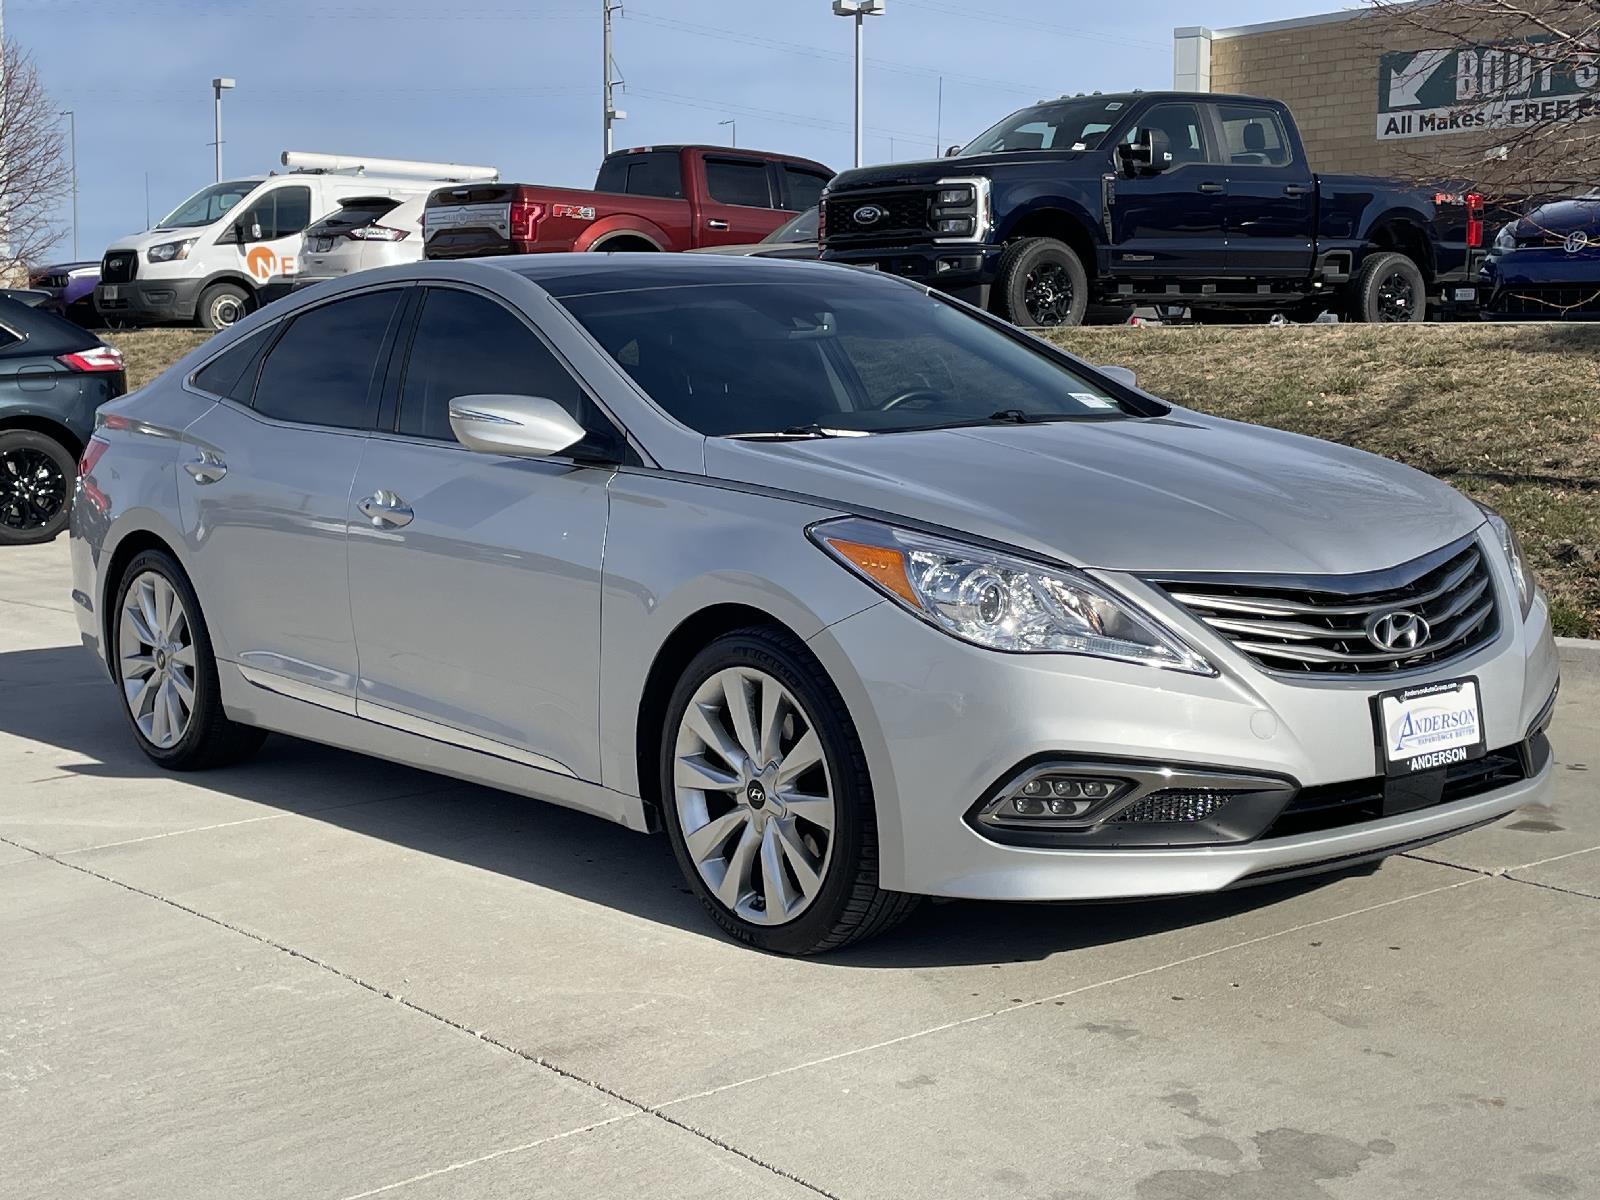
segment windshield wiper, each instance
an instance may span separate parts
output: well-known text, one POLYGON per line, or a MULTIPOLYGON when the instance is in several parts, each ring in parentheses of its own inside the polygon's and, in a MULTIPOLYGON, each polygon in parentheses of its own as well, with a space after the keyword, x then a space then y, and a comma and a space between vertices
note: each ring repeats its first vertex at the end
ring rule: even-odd
POLYGON ((752 440, 761 439, 805 438, 868 437, 872 431, 831 428, 814 422, 790 426, 778 431, 764 431, 722 435, 734 439, 752 440))

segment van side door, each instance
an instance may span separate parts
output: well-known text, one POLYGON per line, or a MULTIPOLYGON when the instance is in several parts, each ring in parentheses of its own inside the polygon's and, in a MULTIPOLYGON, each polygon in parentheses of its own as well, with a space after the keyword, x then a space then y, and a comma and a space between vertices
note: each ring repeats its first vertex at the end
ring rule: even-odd
POLYGON ((225 226, 221 241, 231 241, 237 249, 239 269, 260 287, 273 277, 295 274, 303 241, 302 233, 312 221, 313 200, 311 187, 304 183, 287 183, 259 194, 246 210, 225 226))

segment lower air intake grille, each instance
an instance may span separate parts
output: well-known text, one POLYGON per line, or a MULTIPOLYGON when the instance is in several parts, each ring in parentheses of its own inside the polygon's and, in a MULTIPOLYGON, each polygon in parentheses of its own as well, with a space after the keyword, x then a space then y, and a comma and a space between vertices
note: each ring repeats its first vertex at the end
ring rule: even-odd
POLYGON ((1151 580, 1203 622, 1260 665, 1274 671, 1313 675, 1382 674, 1410 670, 1458 657, 1491 641, 1498 631, 1493 579, 1474 534, 1394 569, 1349 576, 1178 576, 1151 580))
POLYGON ((1216 813, 1234 797, 1231 793, 1206 790, 1185 790, 1169 789, 1150 794, 1124 809, 1113 818, 1114 823, 1189 823, 1204 820, 1216 813))

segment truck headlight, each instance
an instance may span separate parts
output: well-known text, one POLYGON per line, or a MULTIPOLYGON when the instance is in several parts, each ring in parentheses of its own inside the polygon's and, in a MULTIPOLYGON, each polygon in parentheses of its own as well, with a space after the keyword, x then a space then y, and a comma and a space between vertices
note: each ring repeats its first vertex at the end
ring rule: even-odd
POLYGON ((198 239, 193 238, 183 240, 158 244, 150 247, 147 251, 148 262, 155 263, 174 261, 186 259, 191 248, 198 239))
POLYGON ((1521 615, 1525 619, 1530 611, 1537 588, 1537 582, 1518 537, 1503 517, 1494 510, 1481 503, 1477 505, 1483 513, 1501 545, 1517 585, 1521 615))
POLYGON ((1077 654, 1206 675, 1217 673, 1209 662, 1123 598, 1073 568, 1046 565, 1001 552, 855 517, 821 522, 807 530, 812 540, 835 560, 912 613, 954 637, 989 649, 1012 652, 1077 654))

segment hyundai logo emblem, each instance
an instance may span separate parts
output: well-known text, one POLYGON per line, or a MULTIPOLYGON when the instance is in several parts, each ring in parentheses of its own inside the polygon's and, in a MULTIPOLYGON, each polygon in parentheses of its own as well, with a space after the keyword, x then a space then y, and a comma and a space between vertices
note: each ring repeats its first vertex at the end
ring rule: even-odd
POLYGON ((1426 643, 1431 633, 1427 620, 1418 614, 1402 610, 1376 614, 1367 620, 1366 633, 1369 641, 1381 650, 1401 652, 1414 650, 1426 643))
POLYGON ((766 792, 761 782, 752 780, 748 785, 746 791, 746 798, 752 808, 759 809, 763 807, 766 801, 766 792))
POLYGON ((878 206, 869 204, 857 208, 852 215, 853 222, 858 225, 874 225, 886 215, 885 210, 878 206))
POLYGON ((1577 254, 1588 248, 1590 244, 1590 237, 1586 231, 1579 229, 1569 233, 1564 240, 1563 247, 1567 254, 1577 254))

